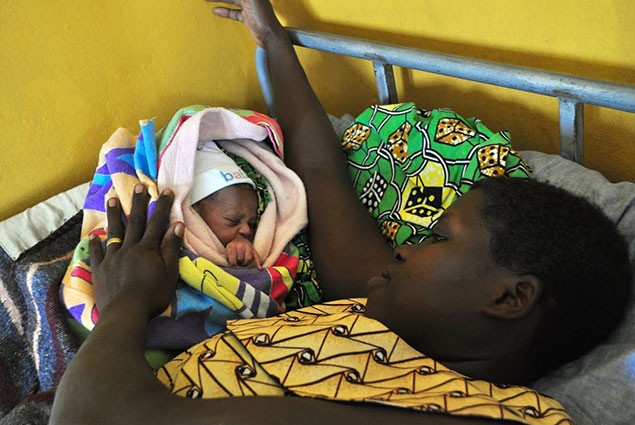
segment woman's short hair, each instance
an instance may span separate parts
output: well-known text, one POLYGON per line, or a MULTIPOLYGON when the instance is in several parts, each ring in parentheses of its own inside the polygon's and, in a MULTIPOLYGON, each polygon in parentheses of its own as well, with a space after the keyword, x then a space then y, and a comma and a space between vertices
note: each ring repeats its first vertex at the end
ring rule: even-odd
POLYGON ((549 184, 534 180, 500 177, 482 180, 473 185, 486 197, 482 209, 483 218, 491 234, 489 248, 494 261, 507 269, 519 273, 536 275, 543 283, 543 290, 537 305, 541 310, 541 319, 529 349, 535 364, 536 372, 542 375, 581 356, 608 338, 625 316, 631 295, 631 270, 626 243, 614 224, 601 210, 585 199, 549 184))

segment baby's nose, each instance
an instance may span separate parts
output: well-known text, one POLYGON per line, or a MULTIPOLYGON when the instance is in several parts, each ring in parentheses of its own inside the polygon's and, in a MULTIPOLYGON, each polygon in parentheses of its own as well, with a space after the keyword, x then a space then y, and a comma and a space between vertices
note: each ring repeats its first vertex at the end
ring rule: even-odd
POLYGON ((244 237, 248 239, 250 239, 253 235, 254 231, 253 231, 251 226, 247 223, 244 223, 240 225, 239 230, 239 234, 244 237))

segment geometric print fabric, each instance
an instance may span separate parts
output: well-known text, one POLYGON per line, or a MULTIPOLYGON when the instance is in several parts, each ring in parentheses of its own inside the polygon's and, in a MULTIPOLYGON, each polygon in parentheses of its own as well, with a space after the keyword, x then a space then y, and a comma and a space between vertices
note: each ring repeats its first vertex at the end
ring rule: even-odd
POLYGON ((505 132, 494 133, 476 118, 465 119, 449 109, 420 110, 415 107, 413 102, 392 105, 372 106, 361 113, 343 134, 341 144, 347 156, 349 172, 355 190, 362 203, 367 208, 385 237, 393 246, 418 243, 425 239, 444 210, 458 197, 466 193, 476 181, 486 177, 506 176, 525 178, 530 177, 530 169, 511 147, 509 134, 505 132))
POLYGON ((529 424, 573 424, 559 402, 524 387, 495 385, 484 381, 471 379, 449 369, 417 351, 380 323, 363 315, 365 299, 348 299, 308 307, 270 318, 238 320, 228 324, 229 331, 193 347, 170 362, 157 372, 158 379, 174 393, 186 397, 201 398, 253 395, 288 395, 335 400, 377 403, 405 408, 463 416, 477 416, 512 420, 529 424))

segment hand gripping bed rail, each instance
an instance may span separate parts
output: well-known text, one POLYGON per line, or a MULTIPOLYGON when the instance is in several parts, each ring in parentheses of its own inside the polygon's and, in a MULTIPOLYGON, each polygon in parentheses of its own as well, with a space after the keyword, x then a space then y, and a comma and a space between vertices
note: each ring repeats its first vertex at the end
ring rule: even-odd
MULTIPOLYGON (((312 31, 289 28, 287 30, 293 44, 311 49, 368 60, 373 63, 380 104, 398 103, 398 98, 394 75, 393 66, 428 72, 557 98, 559 102, 560 146, 560 155, 580 163, 583 161, 584 131, 584 104, 591 104, 608 108, 630 112, 635 112, 635 86, 625 85, 481 60, 343 36, 312 31)), ((256 64, 258 76, 265 102, 270 114, 275 117, 275 106, 265 51, 259 47, 256 52, 256 64)))

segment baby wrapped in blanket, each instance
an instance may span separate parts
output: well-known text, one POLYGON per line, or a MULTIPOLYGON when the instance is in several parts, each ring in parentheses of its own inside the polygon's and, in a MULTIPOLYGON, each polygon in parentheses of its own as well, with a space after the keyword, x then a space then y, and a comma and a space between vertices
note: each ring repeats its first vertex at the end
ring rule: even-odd
POLYGON ((129 214, 131 205, 126 203, 138 182, 145 184, 151 197, 149 215, 161 190, 172 188, 175 198, 170 219, 184 221, 186 229, 179 264, 180 278, 174 298, 168 309, 149 324, 147 348, 182 349, 225 329, 226 320, 273 316, 285 310, 285 299, 294 283, 313 275, 301 252, 303 248, 291 241, 307 224, 306 197, 301 180, 282 161, 282 135, 274 119, 252 111, 194 106, 181 109, 163 130, 155 133, 152 120, 141 121, 141 133, 135 138, 125 129, 118 129, 102 147, 97 168, 85 203, 81 238, 61 286, 61 298, 72 317, 88 329, 92 329, 99 316, 94 300, 87 247, 87 242, 91 235, 99 236, 105 243, 107 237, 105 203, 111 196, 119 197, 125 214, 129 214), (233 267, 229 264, 225 245, 210 228, 197 209, 205 216, 204 208, 192 207, 193 186, 195 179, 195 159, 199 148, 209 151, 211 146, 216 149, 220 146, 241 168, 257 193, 258 225, 250 239, 261 261, 261 268, 233 267))
POLYGON ((261 259, 252 244, 257 226, 258 200, 255 190, 255 184, 238 165, 221 150, 215 142, 209 141, 201 144, 197 151, 195 159, 194 180, 190 200, 193 208, 205 222, 226 249, 227 259, 230 266, 251 267, 261 268, 261 259))

